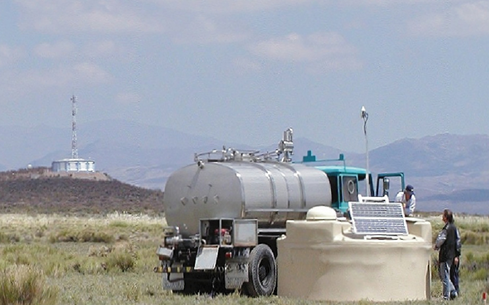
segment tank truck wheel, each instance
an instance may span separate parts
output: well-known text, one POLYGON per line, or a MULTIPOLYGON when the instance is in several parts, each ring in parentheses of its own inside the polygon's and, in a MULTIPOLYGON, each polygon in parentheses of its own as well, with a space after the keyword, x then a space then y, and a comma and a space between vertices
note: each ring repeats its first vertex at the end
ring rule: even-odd
POLYGON ((273 253, 269 246, 265 244, 259 244, 251 251, 249 259, 248 270, 248 282, 243 284, 246 292, 250 296, 254 297, 263 296, 268 296, 274 293, 277 282, 277 267, 275 258, 273 253))

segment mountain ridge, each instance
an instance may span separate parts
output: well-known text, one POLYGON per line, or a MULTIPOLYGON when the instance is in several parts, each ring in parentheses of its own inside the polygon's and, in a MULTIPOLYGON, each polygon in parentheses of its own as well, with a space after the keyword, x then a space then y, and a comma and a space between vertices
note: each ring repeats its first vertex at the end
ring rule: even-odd
MULTIPOLYGON (((369 151, 369 169, 374 173, 403 171, 406 175, 406 182, 415 185, 419 208, 430 211, 446 206, 461 212, 470 210, 471 205, 479 207, 484 213, 489 214, 489 200, 484 200, 484 190, 489 189, 489 136, 484 134, 462 135, 444 133, 427 136, 417 139, 407 137, 369 151)), ((88 123, 80 126, 78 146, 79 157, 96 161, 96 169, 109 174, 114 179, 140 187, 163 190, 166 179, 172 172, 180 167, 193 162, 195 153, 220 149, 224 146, 240 149, 257 149, 261 151, 275 151, 277 144, 260 147, 253 147, 237 143, 227 143, 214 138, 186 134, 169 128, 146 125, 122 120, 109 120, 88 123)), ((55 128, 47 126, 40 126, 33 128, 0 126, 0 139, 4 144, 0 154, 0 170, 9 170, 34 166, 50 166, 52 161, 71 157, 71 130, 67 128, 55 128)), ((294 161, 300 161, 309 150, 320 159, 336 159, 340 153, 344 154, 347 165, 366 167, 365 154, 345 151, 339 148, 318 143, 303 137, 297 137, 294 141, 294 161)))

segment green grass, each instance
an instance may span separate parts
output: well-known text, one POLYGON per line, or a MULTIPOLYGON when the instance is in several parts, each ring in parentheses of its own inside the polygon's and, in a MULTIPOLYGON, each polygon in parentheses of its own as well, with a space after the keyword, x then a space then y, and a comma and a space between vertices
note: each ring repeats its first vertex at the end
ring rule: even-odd
MULTIPOLYGON (((158 263, 155 253, 157 245, 161 242, 164 218, 115 213, 102 217, 90 216, 82 217, 55 215, 44 215, 30 216, 18 214, 0 215, 0 300, 0 304, 187 304, 223 304, 227 305, 246 304, 376 304, 366 300, 354 303, 324 302, 290 299, 276 296, 253 299, 235 294, 214 297, 211 301, 206 295, 185 296, 175 295, 162 289, 162 279, 160 274, 153 273, 153 269, 158 263), (19 283, 14 287, 8 283, 19 283)), ((456 218, 457 224, 465 237, 461 261, 461 296, 450 304, 472 304, 481 302, 482 292, 489 289, 487 280, 489 267, 489 255, 487 251, 487 239, 477 238, 479 234, 488 234, 487 226, 489 219, 485 217, 467 217, 456 218)), ((432 300, 399 302, 394 304, 438 304, 441 296, 441 284, 438 278, 435 264, 432 266, 432 300)), ((433 223, 433 238, 443 225, 438 217, 427 217, 433 223)), ((437 252, 433 252, 431 260, 436 261, 437 252)), ((346 282, 345 289, 353 289, 346 282)))

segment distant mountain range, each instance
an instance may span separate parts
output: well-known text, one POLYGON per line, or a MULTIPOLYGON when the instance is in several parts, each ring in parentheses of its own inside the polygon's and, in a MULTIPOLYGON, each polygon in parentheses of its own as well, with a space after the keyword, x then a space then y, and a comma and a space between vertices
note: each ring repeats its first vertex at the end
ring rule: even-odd
MULTIPOLYGON (((415 186, 419 211, 440 211, 447 206, 458 213, 481 214, 489 214, 489 135, 464 135, 442 134, 416 139, 408 138, 402 139, 369 152, 369 169, 374 173, 403 171, 406 175, 406 182, 415 186)), ((120 181, 145 188, 162 189, 168 176, 179 167, 193 162, 194 154, 220 148, 224 146, 239 149, 257 149, 261 151, 272 151, 276 149, 276 143, 265 147, 251 147, 237 143, 229 143, 210 137, 204 137, 187 134, 167 128, 152 126, 121 120, 108 120, 79 125, 78 137, 78 153, 81 158, 94 160, 97 169, 120 181)), ((50 166, 52 161, 71 157, 71 129, 42 126, 31 128, 8 126, 0 126, 0 140, 2 144, 0 151, 0 171, 13 170, 33 166, 50 166)), ((320 159, 333 159, 343 152, 348 165, 365 167, 365 155, 341 150, 341 149, 313 142, 305 138, 296 138, 294 142, 294 160, 299 160, 310 150, 320 159)), ((282 139, 277 134, 277 143, 282 139)))

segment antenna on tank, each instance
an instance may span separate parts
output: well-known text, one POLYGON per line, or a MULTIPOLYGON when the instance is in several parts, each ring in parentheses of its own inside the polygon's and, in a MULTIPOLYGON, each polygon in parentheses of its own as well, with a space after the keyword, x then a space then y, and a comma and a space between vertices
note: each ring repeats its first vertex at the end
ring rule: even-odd
POLYGON ((78 159, 77 141, 76 124, 76 115, 77 111, 76 104, 76 97, 73 95, 71 99, 72 103, 72 142, 71 146, 72 150, 72 159, 78 159))
POLYGON ((367 128, 368 114, 365 107, 363 106, 362 105, 361 112, 361 118, 363 119, 364 123, 364 131, 366 147, 366 193, 367 197, 370 196, 370 189, 371 189, 370 185, 371 181, 369 183, 369 175, 370 177, 369 168, 369 152, 368 145, 367 128))

